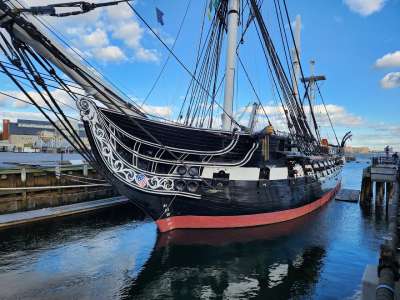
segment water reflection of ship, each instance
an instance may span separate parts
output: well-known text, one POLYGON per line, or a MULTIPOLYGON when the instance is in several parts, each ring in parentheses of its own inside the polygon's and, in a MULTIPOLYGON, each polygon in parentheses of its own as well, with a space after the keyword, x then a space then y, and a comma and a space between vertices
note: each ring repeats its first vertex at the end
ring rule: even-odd
POLYGON ((153 253, 134 282, 128 289, 124 290, 121 296, 126 299, 196 299, 200 298, 211 299, 247 299, 251 298, 274 299, 286 299, 301 296, 306 296, 311 294, 320 272, 325 254, 323 246, 307 246, 303 239, 285 238, 301 230, 315 216, 311 216, 290 222, 250 229, 210 230, 180 230, 160 235, 153 253))

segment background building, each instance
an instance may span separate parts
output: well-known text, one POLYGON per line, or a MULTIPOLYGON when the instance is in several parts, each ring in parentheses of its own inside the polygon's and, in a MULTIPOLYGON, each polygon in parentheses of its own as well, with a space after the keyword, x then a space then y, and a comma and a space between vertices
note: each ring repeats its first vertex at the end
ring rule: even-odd
POLYGON ((370 149, 367 147, 355 147, 349 146, 344 148, 346 154, 347 153, 355 153, 366 154, 370 152, 370 149))
MULTIPOLYGON (((73 147, 68 142, 62 135, 50 122, 45 121, 18 119, 17 122, 11 122, 5 119, 3 122, 3 131, 2 138, 3 142, 7 140, 8 144, 12 145, 15 151, 30 151, 34 150, 41 151, 72 151, 73 147)), ((88 145, 88 141, 84 129, 83 124, 75 122, 75 124, 72 124, 78 132, 84 143, 88 145)))

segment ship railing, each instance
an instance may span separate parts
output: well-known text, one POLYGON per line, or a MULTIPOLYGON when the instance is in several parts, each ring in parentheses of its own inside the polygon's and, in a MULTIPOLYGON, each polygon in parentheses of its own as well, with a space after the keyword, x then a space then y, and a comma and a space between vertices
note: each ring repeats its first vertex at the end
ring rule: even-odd
MULTIPOLYGON (((183 163, 195 166, 199 166, 214 165, 214 163, 210 162, 215 155, 211 155, 208 153, 203 154, 204 160, 194 161, 187 159, 190 154, 183 151, 173 151, 180 158, 177 160, 166 159, 162 157, 166 149, 154 147, 155 154, 150 156, 140 152, 143 141, 139 139, 131 139, 133 143, 129 148, 119 137, 119 135, 126 137, 126 133, 121 130, 106 118, 100 118, 99 122, 107 134, 113 149, 125 163, 135 168, 141 169, 139 166, 139 160, 143 162, 148 162, 151 166, 150 170, 145 170, 148 172, 158 174, 156 171, 158 163, 170 165, 169 175, 173 176, 173 172, 176 166, 183 163), (116 149, 120 147, 123 149, 125 153, 129 153, 129 157, 123 157, 116 149)), ((220 163, 217 165, 226 166, 241 166, 247 163, 258 146, 258 143, 254 143, 247 153, 243 157, 242 159, 234 162, 226 163, 220 163)), ((233 148, 238 141, 232 140, 233 148)))
POLYGON ((146 145, 157 148, 161 147, 165 149, 170 152, 191 154, 204 156, 213 155, 223 155, 233 150, 236 146, 239 140, 239 135, 238 133, 234 135, 230 142, 225 148, 213 151, 202 151, 187 149, 178 148, 169 146, 164 146, 145 140, 139 138, 130 134, 124 130, 117 126, 106 116, 100 112, 99 115, 103 126, 109 131, 109 127, 114 127, 116 131, 125 137, 135 142, 139 142, 146 145))

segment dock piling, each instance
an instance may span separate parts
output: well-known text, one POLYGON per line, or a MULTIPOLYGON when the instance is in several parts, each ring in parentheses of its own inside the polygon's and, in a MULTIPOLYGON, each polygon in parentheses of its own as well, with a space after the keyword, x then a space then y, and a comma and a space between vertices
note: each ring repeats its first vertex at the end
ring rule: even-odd
POLYGON ((87 164, 83 164, 83 176, 86 177, 88 176, 88 165, 87 164))
POLYGON ((371 204, 372 196, 372 185, 370 173, 370 167, 369 167, 365 169, 364 169, 363 173, 361 189, 360 200, 360 205, 367 206, 369 206, 371 204))
POLYGON ((376 206, 381 206, 383 205, 383 201, 385 192, 384 188, 385 188, 384 182, 375 182, 375 202, 376 206))

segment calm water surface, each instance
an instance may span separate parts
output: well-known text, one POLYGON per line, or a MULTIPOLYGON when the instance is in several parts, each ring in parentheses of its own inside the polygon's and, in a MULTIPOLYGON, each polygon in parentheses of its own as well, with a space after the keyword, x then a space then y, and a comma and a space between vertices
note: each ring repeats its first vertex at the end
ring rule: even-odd
MULTIPOLYGON (((154 223, 140 215, 134 208, 120 207, 94 214, 71 218, 0 232, 0 299, 289 299, 358 299, 361 279, 365 264, 376 264, 378 257, 378 248, 387 228, 386 220, 374 212, 362 212, 357 204, 332 201, 329 205, 307 217, 281 224, 250 229, 210 231, 175 231, 169 234, 158 235, 154 223)), ((367 165, 367 158, 360 163, 347 163, 344 172, 344 187, 359 188, 362 168, 367 165)))
MULTIPOLYGON (((4 168, 11 167, 15 165, 14 163, 25 163, 30 164, 28 163, 39 164, 45 166, 55 164, 53 163, 61 160, 61 153, 32 153, 4 152, 0 152, 0 168, 4 168)), ((67 154, 63 154, 62 157, 63 160, 80 160, 83 158, 79 154, 75 153, 71 153, 67 154)))

